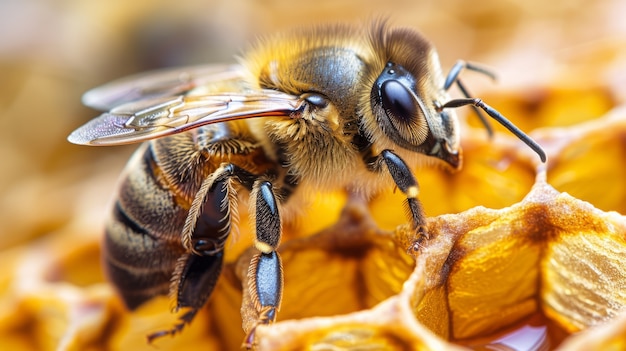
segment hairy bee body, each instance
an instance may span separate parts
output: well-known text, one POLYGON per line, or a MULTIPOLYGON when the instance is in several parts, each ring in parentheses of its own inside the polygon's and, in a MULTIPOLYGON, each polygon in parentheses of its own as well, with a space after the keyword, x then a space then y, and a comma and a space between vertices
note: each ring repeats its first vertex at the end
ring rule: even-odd
MULTIPOLYGON (((154 336, 178 332, 206 302, 221 271, 224 243, 236 223, 239 204, 246 205, 256 226, 255 245, 259 252, 250 263, 249 282, 261 324, 274 321, 282 295, 282 265, 277 251, 283 223, 305 203, 311 192, 345 189, 371 195, 395 185, 406 195, 412 225, 425 239, 423 210, 417 198, 419 189, 411 171, 422 162, 437 161, 453 170, 462 166, 457 119, 451 108, 468 105, 479 107, 508 128, 545 159, 542 149, 497 112, 478 99, 450 99, 446 90, 455 82, 466 92, 457 77, 462 67, 483 71, 465 63, 456 66, 446 80, 442 73, 434 47, 418 33, 408 29, 390 29, 382 22, 367 28, 340 26, 319 27, 263 40, 246 55, 239 66, 223 66, 174 71, 123 80, 86 93, 85 103, 109 111, 71 134, 69 140, 79 144, 111 145, 150 140, 137 151, 124 172, 112 215, 106 227, 105 260, 110 277, 131 309, 156 295, 170 293, 176 300, 176 308, 190 308, 175 328, 154 336)), ((252 330, 245 344, 253 343, 252 330)))

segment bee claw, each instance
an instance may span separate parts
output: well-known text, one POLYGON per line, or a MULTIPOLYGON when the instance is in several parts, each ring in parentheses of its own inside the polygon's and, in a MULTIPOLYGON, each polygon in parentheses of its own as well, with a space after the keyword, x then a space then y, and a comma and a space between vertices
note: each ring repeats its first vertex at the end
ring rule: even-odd
POLYGON ((255 337, 256 331, 256 324, 247 334, 242 344, 242 348, 244 348, 247 350, 252 350, 254 346, 255 337))
POLYGON ((184 329, 185 325, 190 323, 197 311, 193 310, 181 317, 180 322, 174 325, 171 329, 158 331, 150 334, 146 336, 147 342, 148 344, 152 344, 156 340, 168 335, 172 336, 172 337, 179 333, 184 329))
POLYGON ((412 254, 416 254, 420 253, 427 248, 424 243, 430 239, 430 236, 426 230, 424 226, 418 226, 416 233, 416 238, 413 242, 408 248, 407 253, 412 254))

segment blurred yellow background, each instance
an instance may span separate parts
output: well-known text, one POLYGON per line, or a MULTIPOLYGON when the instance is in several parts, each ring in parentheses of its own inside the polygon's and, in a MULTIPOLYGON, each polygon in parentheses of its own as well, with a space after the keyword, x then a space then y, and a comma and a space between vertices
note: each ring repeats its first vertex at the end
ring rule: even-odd
MULTIPOLYGON (((515 0, 464 1, 458 0, 317 1, 299 2, 282 0, 174 1, 152 1, 5 0, 0 3, 0 185, 0 261, 7 273, 0 277, 0 308, 21 300, 16 291, 28 291, 26 272, 36 275, 38 266, 22 269, 33 256, 33 247, 75 254, 72 262, 93 274, 83 285, 103 281, 92 255, 99 251, 91 246, 99 235, 118 174, 135 147, 94 148, 71 145, 65 139, 71 131, 98 113, 81 105, 80 96, 90 88, 128 74, 157 68, 212 62, 229 62, 258 36, 303 25, 331 22, 359 23, 386 16, 393 25, 416 27, 431 40, 438 50, 445 72, 459 59, 484 63, 499 75, 496 83, 469 73, 465 79, 472 92, 496 108, 527 132, 546 126, 572 126, 598 117, 626 101, 626 1, 566 0, 557 1, 515 0), (55 237, 68 238, 61 243, 55 237)), ((579 183, 572 187, 574 194, 602 209, 626 212, 626 186, 619 162, 626 159, 626 136, 608 141, 615 164, 580 166, 581 174, 566 170, 559 173, 557 163, 549 179, 558 190, 571 191, 567 186, 579 176, 601 188, 594 193, 579 183), (610 200, 597 195, 611 193, 610 200)), ((476 205, 502 206, 516 202, 519 198, 490 202, 490 199, 459 199, 454 206, 426 199, 425 204, 428 215, 460 211, 476 205)), ((441 181, 441 173, 424 173, 423 179, 416 173, 423 189, 441 181)), ((2 323, 16 315, 0 311, 0 332, 2 323)), ((532 178, 516 192, 523 197, 532 182, 532 178)), ((54 348, 57 338, 36 345, 54 348)), ((607 148, 597 143, 588 147, 603 153, 607 148)), ((568 150, 574 159, 587 150, 568 150)), ((9 328, 23 329, 28 319, 9 328)), ((453 192, 463 192, 463 181, 453 192)), ((60 274, 54 281, 70 279, 60 274)), ((441 194, 433 190, 432 199, 441 194)))
MULTIPOLYGON (((570 89, 593 88, 603 84, 615 86, 610 96, 582 93, 574 100, 566 93, 565 104, 597 104, 597 116, 623 100, 626 77, 624 50, 616 50, 626 45, 626 26, 621 14, 626 13, 624 1, 533 1, 521 0, 472 2, 448 0, 440 1, 319 1, 312 3, 270 0, 252 2, 239 0, 219 1, 82 1, 0 1, 0 116, 3 127, 0 131, 0 155, 3 165, 0 176, 0 247, 6 248, 58 229, 85 207, 104 208, 117 174, 134 147, 90 148, 71 145, 64 140, 71 130, 98 114, 81 105, 80 96, 88 89, 123 75, 161 67, 212 62, 230 62, 257 36, 312 23, 340 21, 358 23, 382 16, 389 17, 392 24, 415 27, 422 31, 437 47, 445 72, 458 58, 480 62, 494 69, 500 78, 495 85, 482 77, 466 75, 475 96, 488 89, 490 97, 497 90, 513 91, 519 87, 553 81, 556 76, 571 83, 570 89)), ((563 125, 572 124, 591 117, 578 109, 555 121, 533 121, 534 116, 515 116, 497 100, 485 99, 526 131, 548 122, 563 125)), ((506 101, 509 97, 500 92, 498 99, 506 101)))

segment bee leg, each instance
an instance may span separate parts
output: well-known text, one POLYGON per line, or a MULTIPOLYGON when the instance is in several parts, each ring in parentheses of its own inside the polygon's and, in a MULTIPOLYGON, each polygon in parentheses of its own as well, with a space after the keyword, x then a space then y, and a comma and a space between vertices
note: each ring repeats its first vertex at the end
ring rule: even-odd
MULTIPOLYGON (((257 324, 268 324, 274 322, 281 303, 283 284, 283 271, 280 256, 276 250, 279 244, 281 236, 281 224, 276 199, 270 181, 257 181, 254 185, 251 198, 255 201, 256 235, 255 246, 260 252, 252 258, 248 272, 249 287, 253 302, 259 314, 257 324)), ((253 345, 256 327, 252 327, 244 341, 244 346, 249 348, 253 345)))
POLYGON ((188 247, 188 252, 179 257, 173 276, 170 293, 176 296, 176 309, 186 308, 190 309, 179 318, 179 322, 169 330, 157 332, 148 336, 148 343, 159 337, 178 333, 193 320, 199 309, 203 307, 214 288, 220 275, 223 263, 223 247, 231 229, 231 214, 230 207, 234 205, 232 201, 231 179, 228 170, 219 169, 204 181, 192 204, 183 232, 184 246, 188 247))
MULTIPOLYGON (((463 69, 467 69, 481 73, 495 80, 496 78, 494 74, 488 70, 479 66, 460 60, 453 66, 447 76, 444 85, 444 90, 448 91, 452 84, 455 83, 463 95, 467 98, 471 98, 472 96, 468 89, 465 86, 458 77, 463 69)), ((489 138, 493 137, 494 132, 488 120, 484 115, 480 108, 472 105, 472 108, 487 131, 489 138)))
POLYGON ((407 197, 407 202, 411 218, 412 227, 417 230, 418 236, 415 246, 420 247, 423 240, 428 239, 428 234, 425 228, 426 218, 421 203, 418 198, 419 192, 419 185, 406 163, 396 154, 389 150, 384 150, 369 163, 372 170, 380 170, 383 162, 385 164, 393 179, 396 185, 407 197))
POLYGON ((214 287, 221 272, 223 257, 222 252, 212 256, 199 256, 195 254, 188 254, 183 256, 179 262, 183 263, 178 267, 182 267, 181 278, 178 288, 177 309, 182 308, 191 308, 178 319, 179 322, 170 329, 153 333, 147 336, 148 343, 152 343, 156 339, 168 335, 174 335, 182 331, 185 326, 190 323, 211 294, 214 287))
POLYGON ((489 70, 475 64, 461 60, 459 60, 451 69, 447 76, 445 80, 444 87, 445 90, 448 90, 454 82, 458 82, 458 77, 462 70, 466 69, 478 72, 483 74, 489 77, 494 80, 496 79, 496 75, 489 70))

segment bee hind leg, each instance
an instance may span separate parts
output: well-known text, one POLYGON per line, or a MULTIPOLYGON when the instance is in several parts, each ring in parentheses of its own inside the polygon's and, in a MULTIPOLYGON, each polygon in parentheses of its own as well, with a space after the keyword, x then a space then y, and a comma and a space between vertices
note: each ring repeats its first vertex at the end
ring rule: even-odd
MULTIPOLYGON (((248 272, 249 289, 253 302, 258 313, 258 319, 256 325, 274 323, 281 302, 283 286, 283 271, 280 256, 276 250, 279 244, 281 235, 281 224, 276 199, 270 181, 258 181, 254 183, 251 199, 255 202, 256 234, 255 247, 260 251, 251 260, 248 272)), ((248 332, 243 347, 251 348, 254 342, 256 326, 248 332)))
POLYGON ((170 292, 176 299, 176 310, 183 309, 188 309, 179 319, 178 323, 168 330, 161 331, 148 335, 148 343, 162 336, 178 334, 188 324, 192 321, 199 309, 203 307, 216 285, 223 266, 223 250, 224 244, 231 230, 231 207, 235 206, 232 195, 231 176, 228 168, 221 168, 205 180, 195 197, 185 223, 182 236, 183 245, 187 251, 179 258, 174 271, 170 292))

